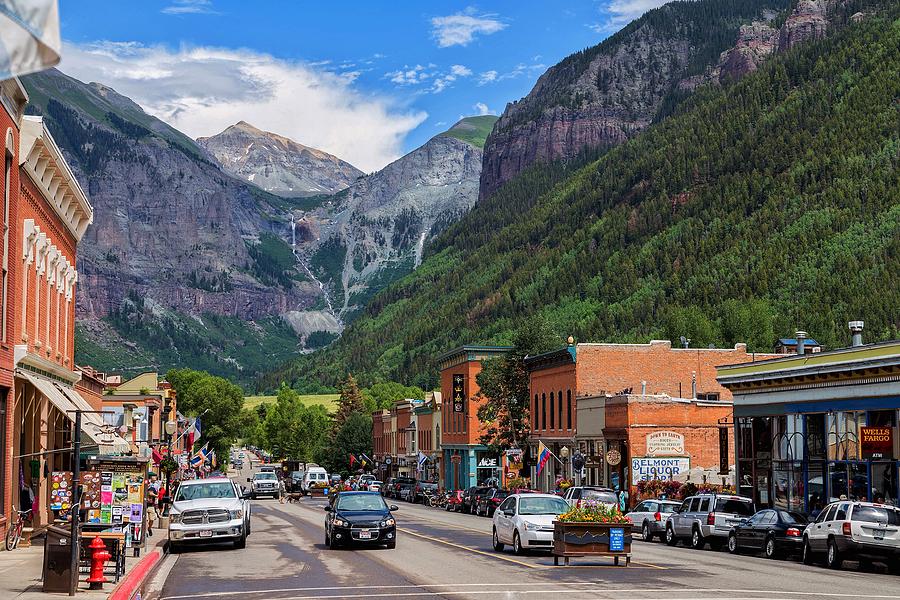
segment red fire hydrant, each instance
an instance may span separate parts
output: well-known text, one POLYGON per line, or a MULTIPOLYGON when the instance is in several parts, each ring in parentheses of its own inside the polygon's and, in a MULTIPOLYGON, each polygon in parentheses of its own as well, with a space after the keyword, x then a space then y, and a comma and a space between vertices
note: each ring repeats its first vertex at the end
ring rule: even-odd
POLYGON ((106 550, 105 542, 99 537, 95 537, 92 542, 88 547, 92 550, 90 575, 87 581, 90 585, 90 590, 103 589, 103 585, 107 580, 104 575, 104 563, 111 558, 111 554, 106 550))

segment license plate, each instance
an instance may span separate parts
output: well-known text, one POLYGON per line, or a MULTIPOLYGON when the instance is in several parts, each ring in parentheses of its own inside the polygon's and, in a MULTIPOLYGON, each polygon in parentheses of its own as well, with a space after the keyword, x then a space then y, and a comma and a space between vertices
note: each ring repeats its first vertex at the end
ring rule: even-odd
POLYGON ((884 532, 882 531, 875 531, 873 535, 875 540, 880 541, 884 539, 884 532))
POLYGON ((371 532, 367 531, 360 531, 359 534, 359 538, 362 539, 371 539, 371 532))
POLYGON ((199 533, 199 537, 212 537, 212 531, 210 530, 201 530, 199 533))

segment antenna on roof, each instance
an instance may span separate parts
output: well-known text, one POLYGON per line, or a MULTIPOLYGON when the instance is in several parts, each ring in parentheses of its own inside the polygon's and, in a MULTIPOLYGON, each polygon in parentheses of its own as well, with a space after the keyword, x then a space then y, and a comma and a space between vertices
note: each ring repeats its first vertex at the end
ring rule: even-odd
POLYGON ((680 341, 683 347, 684 348, 688 348, 691 341, 691 339, 687 338, 683 335, 681 336, 680 337, 680 341))

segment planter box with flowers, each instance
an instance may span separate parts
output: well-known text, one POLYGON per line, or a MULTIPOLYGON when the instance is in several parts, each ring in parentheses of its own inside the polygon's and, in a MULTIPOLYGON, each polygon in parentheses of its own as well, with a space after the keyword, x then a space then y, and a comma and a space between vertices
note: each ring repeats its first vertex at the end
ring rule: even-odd
POLYGON ((621 513, 617 508, 610 508, 602 504, 589 502, 572 508, 554 521, 554 542, 553 546, 554 564, 559 565, 559 557, 563 557, 567 566, 570 557, 593 556, 614 556, 614 563, 619 566, 619 558, 624 556, 626 567, 630 564, 632 538, 631 534, 632 524, 629 518, 621 513))
POLYGON ((308 490, 308 495, 311 497, 324 497, 326 494, 326 485, 315 483, 310 483, 308 490))

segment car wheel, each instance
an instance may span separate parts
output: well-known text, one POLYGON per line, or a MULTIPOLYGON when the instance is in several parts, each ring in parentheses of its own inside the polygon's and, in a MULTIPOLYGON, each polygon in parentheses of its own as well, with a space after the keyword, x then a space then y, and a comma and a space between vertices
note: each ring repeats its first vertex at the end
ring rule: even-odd
POLYGON ((237 549, 242 549, 246 548, 246 542, 247 538, 245 533, 238 539, 234 541, 234 548, 237 549))
POLYGON ((692 549, 698 550, 702 550, 705 545, 705 541, 699 529, 695 527, 692 532, 691 541, 691 545, 692 549))
POLYGON ((181 546, 174 542, 170 541, 168 545, 170 554, 179 554, 181 551, 181 546))
POLYGON ((678 539, 676 535, 672 526, 667 526, 666 531, 665 538, 667 545, 672 546, 676 546, 678 543, 678 539))
POLYGON ((332 545, 331 543, 331 539, 328 533, 327 528, 325 534, 325 539, 324 543, 326 548, 331 549, 332 545))
POLYGON ((642 537, 643 541, 647 542, 651 542, 653 539, 653 534, 651 533, 649 523, 645 522, 642 528, 642 537))
POLYGON ((504 549, 504 544, 500 542, 496 529, 494 528, 492 536, 493 545, 493 549, 498 552, 502 552, 504 549))
POLYGON ((734 554, 738 554, 738 547, 736 539, 736 536, 733 534, 729 536, 727 544, 729 553, 734 554))
POLYGON ((518 531, 515 531, 513 538, 513 549, 515 554, 520 555, 524 555, 524 549, 523 549, 518 531))
POLYGON ((802 560, 803 564, 808 565, 812 565, 814 561, 813 553, 808 539, 805 539, 804 541, 802 553, 802 560))
POLYGON ((764 549, 764 553, 766 558, 772 559, 777 558, 777 549, 774 537, 768 537, 765 544, 764 549))
POLYGON ((826 561, 828 568, 835 569, 840 569, 844 559, 841 556, 834 539, 829 539, 828 542, 826 561))

